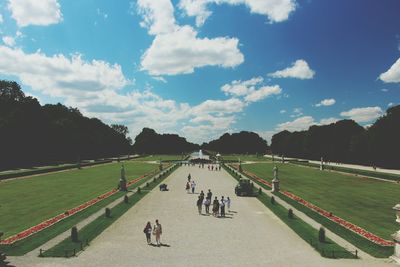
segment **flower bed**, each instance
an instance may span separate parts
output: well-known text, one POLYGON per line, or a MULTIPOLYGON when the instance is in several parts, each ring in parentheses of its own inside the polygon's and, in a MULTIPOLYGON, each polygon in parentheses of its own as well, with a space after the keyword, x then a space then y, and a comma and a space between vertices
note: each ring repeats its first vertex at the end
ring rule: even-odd
MULTIPOLYGON (((386 240, 370 232, 339 217, 332 214, 332 213, 325 210, 287 191, 281 191, 282 194, 297 202, 321 215, 330 220, 359 235, 367 239, 376 244, 383 246, 394 246, 394 242, 386 240)), ((252 173, 247 171, 243 171, 243 173, 257 181, 272 188, 272 184, 259 177, 252 173)), ((236 169, 236 166, 231 166, 236 169)))
MULTIPOLYGON (((40 223, 32 227, 12 236, 0 241, 0 244, 9 245, 28 237, 49 227, 60 221, 73 215, 99 202, 104 199, 105 199, 118 192, 118 189, 114 189, 84 203, 65 212, 47 220, 40 223)), ((127 183, 127 186, 131 186, 144 178, 150 174, 145 174, 127 183)))

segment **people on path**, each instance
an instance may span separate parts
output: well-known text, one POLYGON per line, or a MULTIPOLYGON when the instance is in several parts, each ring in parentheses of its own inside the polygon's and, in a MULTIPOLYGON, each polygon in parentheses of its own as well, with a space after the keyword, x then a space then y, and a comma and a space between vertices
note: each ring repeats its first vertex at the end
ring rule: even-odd
POLYGON ((219 202, 217 198, 216 196, 213 202, 213 207, 212 212, 213 210, 213 216, 217 217, 218 216, 219 208, 219 202))
POLYGON ((208 216, 209 213, 209 208, 211 203, 211 199, 207 198, 204 200, 205 211, 208 216))
POLYGON ((226 203, 228 211, 229 212, 230 212, 231 202, 230 198, 228 197, 227 196, 226 203))
POLYGON ((222 196, 220 202, 220 213, 221 217, 225 217, 225 201, 224 196, 222 196))
POLYGON ((190 184, 188 181, 186 184, 186 190, 188 194, 190 191, 190 184))
POLYGON ((202 201, 204 200, 204 196, 205 196, 203 191, 202 189, 200 194, 201 195, 199 195, 202 201))
POLYGON ((201 215, 202 208, 202 204, 203 202, 201 197, 199 196, 196 204, 198 209, 199 215, 201 215))
POLYGON ((157 218, 156 220, 156 224, 154 226, 153 230, 153 234, 154 234, 156 238, 156 242, 157 246, 160 246, 161 244, 160 238, 162 234, 162 227, 157 218))
POLYGON ((196 184, 194 180, 192 180, 191 185, 192 194, 194 194, 195 190, 196 184))
POLYGON ((211 202, 212 197, 212 193, 210 189, 208 189, 207 195, 207 199, 211 200, 209 201, 211 202))
POLYGON ((188 178, 187 176, 188 182, 190 182, 191 178, 191 174, 189 172, 188 178))
POLYGON ((145 233, 148 245, 149 244, 151 244, 151 239, 152 227, 150 222, 148 222, 145 227, 143 231, 145 233))

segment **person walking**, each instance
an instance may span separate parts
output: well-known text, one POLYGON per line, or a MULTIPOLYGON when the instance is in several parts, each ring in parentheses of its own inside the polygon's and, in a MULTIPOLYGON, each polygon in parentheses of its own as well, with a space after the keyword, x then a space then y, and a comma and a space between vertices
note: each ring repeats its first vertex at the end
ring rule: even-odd
POLYGON ((212 201, 208 198, 207 197, 204 201, 205 210, 207 215, 209 214, 209 209, 211 202, 212 201))
POLYGON ((192 194, 194 194, 196 185, 195 181, 194 180, 191 182, 191 186, 192 194))
POLYGON ((220 202, 220 207, 221 213, 220 211, 221 217, 225 217, 225 201, 224 196, 222 196, 220 202))
POLYGON ((202 196, 199 196, 196 204, 198 209, 199 215, 203 214, 202 213, 202 207, 203 201, 201 197, 202 196))
POLYGON ((151 237, 152 229, 151 224, 152 223, 148 222, 145 227, 143 231, 144 232, 146 236, 147 242, 150 246, 151 243, 151 237))
POLYGON ((189 174, 187 178, 189 183, 191 180, 191 174, 189 172, 189 174))
POLYGON ((206 198, 210 200, 210 203, 212 198, 212 193, 210 189, 208 189, 207 197, 206 198))
POLYGON ((187 193, 191 192, 190 191, 190 183, 188 182, 187 181, 186 188, 187 193))
POLYGON ((212 212, 213 210, 213 216, 217 217, 218 216, 219 208, 219 202, 217 198, 216 196, 213 202, 213 207, 212 212))
POLYGON ((202 201, 204 200, 204 196, 205 196, 203 191, 202 189, 200 194, 201 195, 199 195, 202 201))
POLYGON ((230 212, 231 202, 230 198, 228 197, 227 196, 226 203, 226 207, 227 205, 228 212, 230 212))
POLYGON ((162 234, 162 227, 157 218, 156 220, 156 224, 154 226, 153 230, 153 234, 154 234, 156 238, 156 242, 157 246, 160 246, 161 244, 160 238, 162 234))

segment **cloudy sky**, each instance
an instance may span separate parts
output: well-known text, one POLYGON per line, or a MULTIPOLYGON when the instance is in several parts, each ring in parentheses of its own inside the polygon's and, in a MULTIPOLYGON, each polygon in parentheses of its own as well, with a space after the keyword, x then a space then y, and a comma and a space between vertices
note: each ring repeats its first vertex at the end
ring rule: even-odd
POLYGON ((37 97, 42 104, 59 102, 80 109, 85 116, 100 118, 107 123, 119 123, 127 125, 133 138, 144 127, 150 127, 160 132, 177 133, 194 142, 210 141, 225 132, 254 131, 269 139, 273 133, 286 129, 292 131, 306 129, 313 124, 328 124, 340 119, 350 118, 365 126, 370 124, 391 106, 400 103, 400 1, 346 0, 328 1, 306 0, 120 0, 0 0, 0 79, 16 80, 21 84, 26 94, 37 97))

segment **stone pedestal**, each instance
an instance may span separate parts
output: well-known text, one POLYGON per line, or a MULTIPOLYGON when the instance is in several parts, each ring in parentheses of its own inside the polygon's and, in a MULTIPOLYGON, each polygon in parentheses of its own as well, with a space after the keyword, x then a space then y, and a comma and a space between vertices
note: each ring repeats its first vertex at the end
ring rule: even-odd
MULTIPOLYGON (((400 265, 400 230, 398 231, 392 235, 392 237, 395 243, 394 254, 390 258, 394 260, 396 263, 400 265)), ((396 222, 399 223, 400 223, 400 204, 398 204, 393 208, 396 212, 396 217, 397 215, 396 222)))
POLYGON ((119 182, 119 190, 122 191, 127 191, 127 184, 126 186, 127 182, 125 176, 125 172, 124 165, 122 165, 121 168, 121 174, 119 182))
POLYGON ((280 181, 277 179, 273 179, 272 182, 272 190, 270 191, 275 192, 279 192, 280 188, 280 181))

